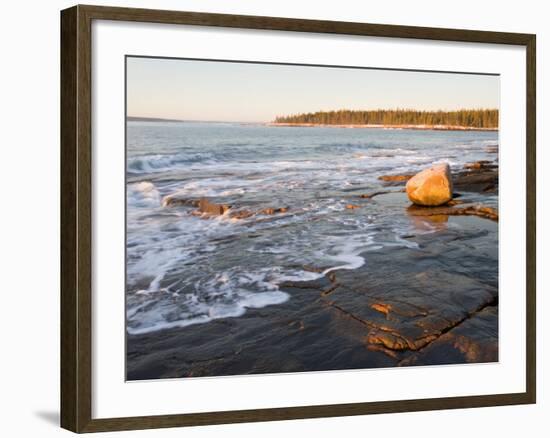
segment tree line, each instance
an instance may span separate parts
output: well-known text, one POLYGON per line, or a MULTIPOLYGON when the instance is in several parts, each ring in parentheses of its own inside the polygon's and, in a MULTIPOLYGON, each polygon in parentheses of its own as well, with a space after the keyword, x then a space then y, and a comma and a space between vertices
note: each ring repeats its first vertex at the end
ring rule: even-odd
POLYGON ((498 128, 498 109, 465 109, 454 111, 421 111, 406 109, 384 110, 344 110, 322 111, 276 117, 275 123, 303 123, 308 124, 377 125, 447 125, 480 128, 498 128))

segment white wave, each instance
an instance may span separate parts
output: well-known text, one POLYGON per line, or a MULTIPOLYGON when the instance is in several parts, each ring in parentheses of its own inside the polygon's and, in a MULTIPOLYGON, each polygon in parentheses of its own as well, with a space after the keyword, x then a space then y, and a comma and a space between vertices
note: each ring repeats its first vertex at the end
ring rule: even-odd
POLYGON ((244 194, 248 192, 254 192, 258 190, 260 186, 259 181, 251 181, 244 179, 234 177, 232 178, 217 178, 198 180, 181 184, 173 189, 169 196, 172 197, 191 197, 195 198, 202 197, 224 197, 244 194))
POLYGON ((200 153, 193 153, 161 154, 152 154, 140 156, 129 157, 127 163, 127 168, 130 173, 153 173, 173 170, 177 168, 191 165, 195 163, 217 164, 217 160, 214 159, 214 155, 208 152, 200 153))
POLYGON ((153 305, 145 306, 141 303, 129 309, 127 316, 127 331, 131 334, 141 334, 174 327, 184 327, 189 325, 208 322, 216 319, 242 316, 248 308, 261 308, 271 305, 280 304, 288 300, 289 295, 279 289, 272 274, 277 272, 281 268, 267 268, 256 271, 246 271, 239 267, 198 280, 194 286, 195 292, 181 297, 177 294, 171 293, 160 297, 153 305))
POLYGON ((339 262, 343 262, 344 264, 325 269, 321 274, 325 275, 333 271, 344 269, 349 270, 357 269, 365 264, 365 258, 359 255, 366 248, 364 243, 351 240, 351 241, 345 243, 338 248, 338 254, 330 256, 331 259, 339 262))
POLYGON ((129 203, 136 206, 152 207, 156 207, 160 205, 161 196, 159 192, 153 183, 146 181, 127 185, 127 198, 129 203))

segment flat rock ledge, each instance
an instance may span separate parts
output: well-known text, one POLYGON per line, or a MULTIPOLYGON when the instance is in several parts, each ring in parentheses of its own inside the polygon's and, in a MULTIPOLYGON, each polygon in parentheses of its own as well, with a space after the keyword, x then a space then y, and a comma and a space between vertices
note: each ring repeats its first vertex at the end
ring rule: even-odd
POLYGON ((407 208, 407 213, 412 216, 441 216, 439 215, 447 216, 451 215, 456 216, 464 215, 477 216, 498 222, 499 218, 498 211, 490 207, 482 205, 476 205, 464 207, 456 207, 447 205, 436 207, 424 207, 413 205, 407 208))

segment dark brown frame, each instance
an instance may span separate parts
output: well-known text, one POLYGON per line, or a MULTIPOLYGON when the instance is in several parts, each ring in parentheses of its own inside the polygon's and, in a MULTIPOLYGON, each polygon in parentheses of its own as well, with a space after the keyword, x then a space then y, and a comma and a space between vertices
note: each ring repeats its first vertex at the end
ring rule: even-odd
POLYGON ((536 223, 536 148, 536 75, 535 71, 536 35, 526 34, 325 21, 282 18, 90 6, 78 5, 61 12, 61 427, 76 432, 89 432, 280 420, 478 407, 536 403, 536 223), (526 47, 527 169, 527 218, 526 351, 526 392, 520 393, 326 405, 169 415, 92 419, 92 360, 91 231, 91 188, 92 167, 91 144, 91 20, 110 20, 320 33, 518 45, 526 47))

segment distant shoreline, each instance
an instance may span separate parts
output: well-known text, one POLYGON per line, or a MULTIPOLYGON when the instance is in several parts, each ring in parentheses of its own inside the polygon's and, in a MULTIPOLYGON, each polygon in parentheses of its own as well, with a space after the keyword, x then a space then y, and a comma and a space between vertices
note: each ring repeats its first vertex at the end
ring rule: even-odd
POLYGON ((172 119, 151 117, 147 117, 127 116, 126 119, 127 122, 150 122, 173 123, 191 123, 214 124, 229 124, 252 125, 263 125, 266 123, 262 121, 245 122, 241 121, 208 120, 182 119, 172 119))
POLYGON ((400 129, 423 130, 459 131, 498 131, 498 128, 492 128, 474 127, 454 125, 414 125, 410 124, 402 125, 387 124, 389 125, 377 124, 328 124, 306 123, 285 123, 271 122, 265 124, 266 126, 279 127, 309 127, 313 128, 317 127, 330 128, 371 129, 400 129))
POLYGON ((127 116, 126 119, 131 122, 164 122, 179 123, 184 122, 184 120, 172 119, 161 118, 149 117, 127 116))
POLYGON ((327 128, 367 129, 380 129, 399 130, 403 129, 412 130, 459 131, 498 131, 498 128, 473 127, 457 125, 436 125, 414 124, 331 124, 309 123, 273 122, 229 122, 207 121, 184 120, 143 117, 128 116, 126 121, 133 122, 152 122, 175 123, 232 123, 244 125, 261 125, 271 127, 303 127, 314 128, 318 127, 327 128))

